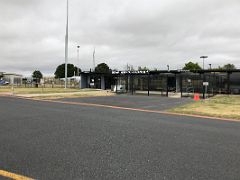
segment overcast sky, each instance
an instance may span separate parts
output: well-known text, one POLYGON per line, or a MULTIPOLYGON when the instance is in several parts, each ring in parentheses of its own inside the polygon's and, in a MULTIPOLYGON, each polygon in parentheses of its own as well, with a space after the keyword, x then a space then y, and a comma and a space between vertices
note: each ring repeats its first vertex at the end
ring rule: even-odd
MULTIPOLYGON (((210 56, 206 61, 206 66, 211 63, 213 67, 229 63, 233 63, 240 69, 240 0, 70 0, 69 29, 69 62, 80 66, 81 69, 88 70, 93 66, 92 59, 93 48, 96 47, 96 64, 103 62, 107 63, 112 69, 123 70, 127 63, 132 65, 137 68, 137 66, 146 66, 150 68, 166 69, 168 63, 171 69, 179 69, 187 62, 191 60, 202 65, 202 61, 199 57, 203 55, 210 56), (77 60, 77 45, 80 45, 80 64, 77 60)), ((66 0, 0 0, 0 71, 9 72, 15 72, 27 75, 31 74, 32 70, 39 69, 45 75, 52 75, 59 64, 64 63, 64 45, 66 18, 66 0)))

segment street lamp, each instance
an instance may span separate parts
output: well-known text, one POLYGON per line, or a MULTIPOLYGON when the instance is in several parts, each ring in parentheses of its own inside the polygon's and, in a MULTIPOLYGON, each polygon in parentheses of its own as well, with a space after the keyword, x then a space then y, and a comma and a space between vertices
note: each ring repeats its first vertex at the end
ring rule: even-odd
POLYGON ((201 56, 200 58, 204 59, 203 60, 203 71, 204 69, 204 61, 207 57, 208 59, 208 56, 201 56))
MULTIPOLYGON (((77 49, 77 62, 78 66, 80 65, 79 56, 79 50, 80 46, 78 44, 77 49)), ((79 70, 80 70, 79 67, 77 69, 77 76, 81 75, 78 73, 80 73, 79 70)))
POLYGON ((69 11, 68 13, 69 7, 69 1, 67 0, 67 11, 66 24, 66 28, 65 43, 65 90, 67 87, 67 71, 68 57, 68 17, 69 11))
POLYGON ((211 71, 211 65, 213 64, 209 64, 209 67, 211 71))

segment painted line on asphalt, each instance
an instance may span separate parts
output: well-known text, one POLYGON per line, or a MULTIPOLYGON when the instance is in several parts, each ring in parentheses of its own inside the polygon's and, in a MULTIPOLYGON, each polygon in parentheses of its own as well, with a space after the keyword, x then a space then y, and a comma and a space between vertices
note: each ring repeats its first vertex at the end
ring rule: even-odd
POLYGON ((200 115, 186 114, 170 112, 156 110, 152 110, 137 108, 132 108, 117 106, 107 105, 91 103, 73 102, 65 101, 41 99, 28 98, 24 97, 17 97, 15 98, 30 100, 36 101, 47 102, 57 103, 64 104, 77 105, 93 107, 99 107, 117 109, 124 110, 135 111, 151 113, 156 113, 166 115, 177 116, 188 117, 192 117, 204 119, 219 120, 223 121, 240 122, 240 120, 228 118, 215 117, 200 115))
POLYGON ((169 112, 156 110, 152 110, 137 108, 130 108, 118 106, 107 105, 99 104, 87 103, 75 102, 57 101, 51 101, 49 102, 53 102, 65 104, 80 105, 84 106, 101 107, 116 109, 125 110, 135 111, 151 113, 155 113, 167 115, 178 116, 197 117, 195 118, 209 119, 218 120, 227 121, 240 122, 240 120, 224 118, 216 117, 207 116, 199 115, 184 114, 178 113, 169 112))
POLYGON ((0 170, 0 176, 16 180, 34 180, 34 179, 24 176, 9 172, 8 171, 0 170))
POLYGON ((169 112, 156 110, 152 110, 137 108, 132 108, 117 106, 107 105, 91 103, 73 102, 66 101, 50 100, 43 100, 35 99, 33 100, 40 101, 51 102, 64 104, 77 105, 93 107, 99 107, 108 108, 124 110, 135 111, 151 113, 156 113, 166 115, 179 116, 192 117, 205 119, 220 120, 225 121, 240 122, 240 120, 228 118, 215 117, 200 115, 185 114, 179 113, 169 112))

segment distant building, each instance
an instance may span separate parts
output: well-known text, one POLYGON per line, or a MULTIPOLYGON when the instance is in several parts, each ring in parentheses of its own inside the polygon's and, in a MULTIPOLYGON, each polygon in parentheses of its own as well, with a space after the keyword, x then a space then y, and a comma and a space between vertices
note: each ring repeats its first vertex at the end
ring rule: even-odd
POLYGON ((163 95, 168 96, 168 93, 179 93, 183 96, 188 96, 195 93, 201 93, 205 98, 205 94, 213 94, 211 95, 220 94, 240 94, 240 69, 231 70, 212 69, 208 70, 172 70, 150 71, 113 71, 109 73, 81 72, 80 87, 81 88, 112 89, 113 86, 117 92, 124 92, 134 94, 159 94, 163 95))
POLYGON ((22 80, 23 76, 19 74, 11 73, 3 73, 3 75, 2 79, 8 82, 9 82, 10 85, 22 85, 22 80))
POLYGON ((5 72, 0 72, 0 78, 4 77, 3 76, 3 73, 5 72))

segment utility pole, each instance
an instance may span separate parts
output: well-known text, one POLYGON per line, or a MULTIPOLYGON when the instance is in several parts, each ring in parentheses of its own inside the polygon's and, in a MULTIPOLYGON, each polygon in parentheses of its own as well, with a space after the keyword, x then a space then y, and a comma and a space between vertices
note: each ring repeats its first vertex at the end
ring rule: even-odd
POLYGON ((79 69, 80 65, 79 56, 79 50, 80 46, 78 44, 77 49, 77 63, 79 67, 77 67, 77 76, 81 75, 80 74, 80 70, 79 69))
POLYGON ((68 16, 69 11, 68 13, 69 9, 69 0, 67 0, 67 17, 66 28, 65 43, 65 90, 67 87, 67 71, 68 57, 68 18, 69 14, 68 16))

